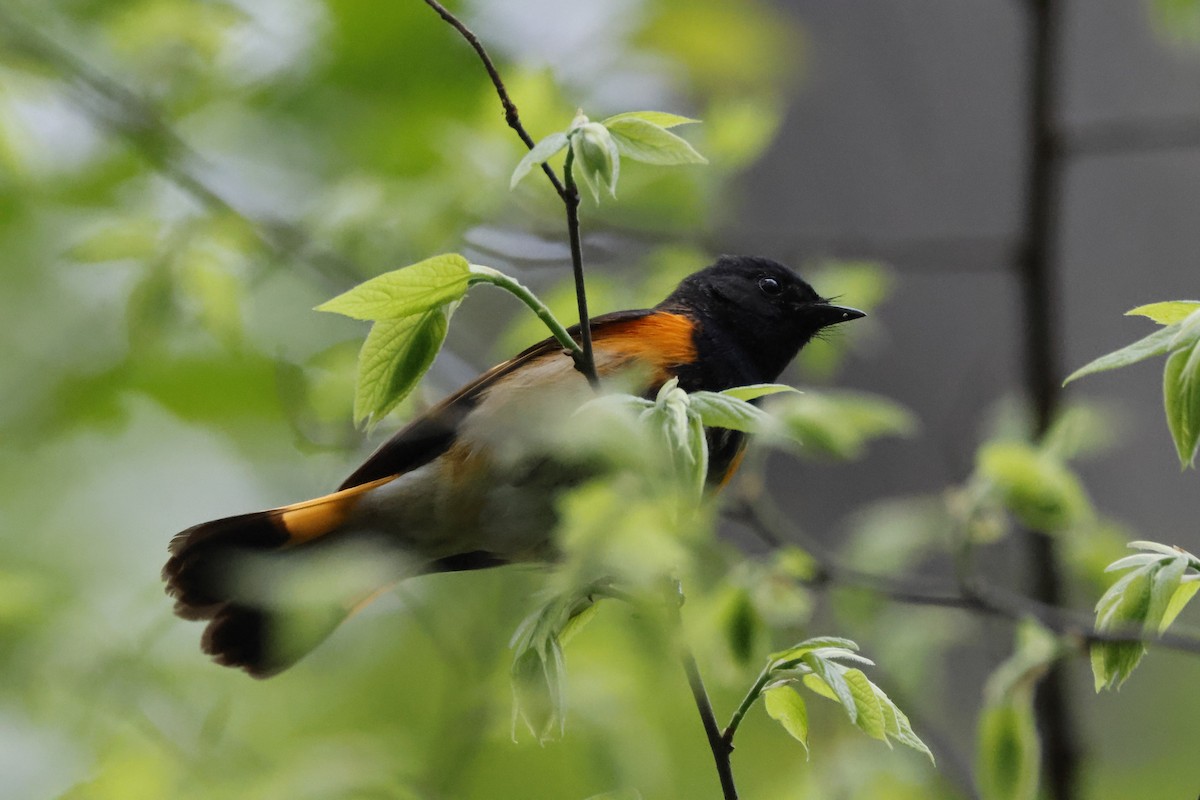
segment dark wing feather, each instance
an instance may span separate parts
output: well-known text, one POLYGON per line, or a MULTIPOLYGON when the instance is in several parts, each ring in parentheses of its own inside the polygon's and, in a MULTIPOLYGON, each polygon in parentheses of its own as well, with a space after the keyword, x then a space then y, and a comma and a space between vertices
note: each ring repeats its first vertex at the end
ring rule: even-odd
MULTIPOLYGON (((484 393, 504 377, 527 364, 549 354, 562 351, 561 343, 551 337, 534 344, 513 358, 493 367, 421 415, 383 444, 338 487, 342 490, 409 471, 430 462, 446 451, 454 441, 460 424, 476 405, 484 393)), ((631 310, 610 313, 593 318, 590 325, 595 337, 602 334, 605 326, 637 319, 650 314, 651 310, 631 310)), ((567 330, 575 340, 579 339, 579 325, 574 325, 567 330)))

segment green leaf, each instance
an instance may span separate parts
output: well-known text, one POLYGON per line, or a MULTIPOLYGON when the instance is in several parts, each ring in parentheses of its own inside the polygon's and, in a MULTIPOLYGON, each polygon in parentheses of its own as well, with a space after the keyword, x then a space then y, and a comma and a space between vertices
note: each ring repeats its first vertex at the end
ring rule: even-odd
POLYGON ((699 123, 700 120, 686 117, 666 112, 652 111, 633 111, 614 115, 602 121, 607 128, 612 122, 628 119, 637 119, 662 128, 669 128, 685 124, 699 123))
POLYGON ((690 393, 690 405, 693 412, 698 415, 706 426, 717 427, 750 433, 761 432, 772 424, 772 418, 762 410, 745 401, 719 393, 700 391, 690 393))
POLYGON ((801 681, 804 686, 818 695, 835 702, 840 702, 839 697, 829 685, 823 680, 814 674, 809 673, 801 677, 801 681))
POLYGON ((1046 533, 1055 533, 1066 529, 1092 514, 1090 503, 1080 481, 1059 459, 1026 443, 1013 441, 1000 441, 984 444, 977 457, 977 467, 981 475, 997 487, 1008 510, 1030 529, 1046 533))
POLYGON ((545 643, 552 639, 556 639, 563 643, 577 632, 590 618, 597 607, 596 597, 608 596, 612 586, 608 580, 597 580, 580 585, 563 592, 545 595, 541 605, 523 619, 512 636, 510 646, 518 652, 529 649, 544 649, 545 643))
POLYGON ((877 698, 884 716, 886 733, 894 740, 906 746, 923 753, 930 758, 931 762, 936 763, 933 754, 926 744, 915 734, 907 717, 883 691, 876 685, 872 683, 871 687, 877 698))
POLYGON ((1200 442, 1200 342, 1190 347, 1176 351, 1168 359, 1164 370, 1163 387, 1164 405, 1168 424, 1182 467, 1187 468, 1194 465, 1197 447, 1200 442))
POLYGON ((1042 449, 1065 461, 1107 450, 1116 442, 1117 432, 1122 427, 1120 418, 1114 411, 1098 404, 1073 402, 1057 414, 1050 428, 1041 439, 1042 449))
POLYGON ((1171 597, 1164 612, 1159 627, 1160 633, 1166 630, 1174 621, 1178 615, 1200 588, 1200 580, 1191 580, 1181 584, 1171 597))
POLYGON ((872 666, 874 662, 867 658, 853 651, 840 647, 821 647, 812 651, 814 656, 820 658, 832 661, 849 661, 872 666))
POLYGON ((1150 583, 1150 597, 1143 623, 1145 630, 1160 631, 1164 629, 1163 624, 1167 610, 1176 593, 1181 587, 1183 578, 1188 568, 1187 558, 1181 555, 1164 561, 1153 571, 1150 583))
POLYGON ((1128 543, 1128 548, 1141 550, 1171 557, 1179 555, 1182 551, 1177 548, 1157 542, 1142 540, 1136 540, 1128 543))
POLYGON ((452 305, 442 305, 418 315, 375 321, 359 353, 358 377, 354 405, 355 422, 374 425, 409 394, 432 364, 446 337, 452 305))
POLYGON ((768 383, 746 385, 723 390, 719 394, 743 401, 750 401, 760 397, 782 393, 801 393, 798 389, 784 384, 768 383))
POLYGON ((732 587, 723 605, 721 616, 722 625, 730 652, 738 663, 745 664, 750 660, 763 627, 763 622, 748 591, 741 587, 732 587))
POLYGON ((1187 573, 1196 566, 1196 558, 1186 551, 1153 542, 1136 541, 1128 544, 1132 548, 1148 551, 1119 559, 1108 566, 1105 571, 1131 570, 1108 589, 1096 605, 1098 629, 1107 629, 1121 623, 1140 622, 1147 631, 1156 630, 1161 633, 1171 624, 1200 586, 1200 581, 1195 573, 1187 573))
POLYGON ((562 734, 565 717, 565 661, 562 648, 593 616, 597 608, 595 596, 604 596, 612 587, 606 580, 589 582, 561 593, 545 596, 541 605, 524 619, 513 634, 510 646, 515 650, 511 673, 514 701, 512 722, 514 731, 518 720, 523 721, 531 732, 542 741, 562 734))
POLYGON ((561 648, 556 640, 546 640, 543 647, 531 648, 521 651, 515 657, 511 674, 514 701, 512 723, 514 739, 518 720, 524 722, 529 731, 542 742, 561 735, 565 718, 565 693, 564 686, 565 668, 561 648))
POLYGON ((1165 354, 1170 350, 1172 341, 1179 329, 1179 325, 1169 325, 1123 348, 1100 357, 1074 372, 1064 381, 1064 385, 1084 376, 1130 365, 1149 358, 1165 354))
POLYGON ((362 320, 384 320, 422 314, 440 306, 460 300, 466 294, 471 276, 470 264, 459 254, 442 254, 373 278, 316 307, 318 311, 331 312, 362 320))
POLYGON ((1183 322, 1179 323, 1178 330, 1169 345, 1172 350, 1190 346, 1200 342, 1200 312, 1195 312, 1187 317, 1183 322))
MULTIPOLYGON (((1144 626, 1151 603, 1152 579, 1159 564, 1151 564, 1129 572, 1111 586, 1099 600, 1096 607, 1097 616, 1096 629, 1103 632, 1126 626, 1144 626)), ((1126 642, 1097 642, 1091 646, 1091 660, 1096 692, 1109 688, 1118 688, 1130 675, 1146 652, 1146 648, 1140 641, 1126 642)))
POLYGON ((687 415, 688 429, 688 448, 691 454, 691 462, 694 466, 690 477, 698 497, 703 495, 707 479, 708 467, 708 445, 704 422, 699 415, 690 411, 687 415))
POLYGON ((892 739, 932 757, 932 753, 914 732, 905 714, 860 669, 836 663, 836 659, 853 661, 870 665, 870 660, 858 655, 856 644, 850 640, 833 637, 823 637, 806 640, 795 646, 772 655, 760 684, 765 686, 764 696, 771 716, 783 720, 769 708, 773 701, 780 704, 780 715, 786 713, 788 704, 795 701, 784 692, 798 681, 815 693, 841 704, 852 722, 871 737, 886 742, 890 748, 892 739))
POLYGON ((243 324, 240 305, 244 286, 242 281, 217 260, 202 252, 193 252, 187 257, 180 257, 177 288, 198 308, 200 321, 204 328, 226 343, 236 343, 242 338, 243 324))
POLYGON ((807 708, 803 698, 789 686, 780 686, 764 691, 763 696, 765 709, 769 716, 779 722, 784 729, 794 738, 801 743, 808 753, 808 721, 807 708))
POLYGON ((577 604, 570 610, 567 620, 562 626, 557 637, 560 644, 565 647, 598 613, 599 605, 588 598, 584 598, 586 605, 577 604))
POLYGON ((1102 596, 1096 606, 1098 628, 1107 629, 1119 625, 1134 623, 1141 624, 1145 618, 1150 599, 1151 581, 1160 561, 1131 571, 1115 582, 1102 596))
POLYGON ((1094 690, 1098 693, 1106 689, 1119 689, 1145 653, 1145 649, 1134 643, 1113 643, 1105 642, 1093 644, 1090 649, 1090 660, 1094 681, 1094 690))
POLYGON ((604 123, 621 154, 634 160, 657 165, 677 165, 693 163, 707 163, 706 159, 695 150, 689 142, 659 126, 637 117, 623 117, 604 123))
POLYGON ((148 260, 157 252, 163 237, 162 223, 154 219, 131 218, 107 220, 76 239, 67 250, 67 255, 74 260, 91 263, 128 259, 148 260))
POLYGON ((707 476, 708 460, 708 448, 703 423, 699 416, 691 410, 691 396, 678 387, 678 379, 671 379, 659 390, 654 407, 643 413, 649 417, 661 436, 678 478, 698 496, 702 494, 707 476))
POLYGON ((777 667, 788 662, 799 662, 804 655, 820 648, 833 647, 856 652, 859 648, 857 644, 851 640, 839 637, 815 637, 803 641, 787 649, 771 654, 770 659, 773 666, 777 667))
POLYGON ((789 436, 804 445, 802 452, 846 459, 860 457, 870 439, 886 436, 908 436, 918 427, 916 419, 908 410, 888 399, 864 393, 823 391, 784 396, 771 401, 767 409, 789 436))
POLYGON ((802 583, 814 582, 815 577, 819 574, 821 566, 817 559, 807 552, 794 545, 785 544, 773 550, 773 561, 776 568, 788 579, 802 583))
MULTIPOLYGON (((821 652, 836 653, 836 657, 862 659, 848 648, 836 646, 818 647, 802 656, 803 667, 798 670, 783 669, 772 674, 790 683, 798 680, 815 693, 841 704, 854 724, 870 736, 890 744, 892 740, 924 753, 933 760, 932 752, 914 732, 907 717, 878 686, 871 682, 861 670, 843 666, 821 656, 821 652)), ((793 659, 783 658, 785 665, 793 659)), ((783 651, 784 656, 791 651, 783 651)))
POLYGON ((547 136, 540 141, 523 157, 514 170, 510 182, 510 189, 515 188, 520 181, 529 174, 534 167, 543 163, 565 148, 568 144, 568 136, 562 132, 556 132, 547 136))
POLYGON ((1012 701, 989 705, 980 715, 976 763, 980 794, 983 800, 1036 800, 1041 758, 1041 748, 1030 702, 1026 697, 1012 701))
POLYGON ((843 677, 850 689, 856 710, 856 725, 872 738, 887 741, 884 715, 873 685, 862 671, 856 668, 845 669, 843 677))
POLYGON ((815 676, 819 677, 833 692, 837 700, 843 707, 851 722, 857 723, 858 715, 858 709, 854 699, 854 695, 843 674, 846 668, 822 658, 816 656, 812 653, 807 653, 801 659, 802 663, 810 668, 815 676))
POLYGON ((585 122, 575 128, 569 136, 569 142, 574 155, 575 171, 584 184, 591 192, 595 201, 599 204, 601 187, 606 189, 614 199, 620 170, 620 155, 619 148, 612 135, 601 123, 585 122))
POLYGON ((1126 312, 1126 316, 1144 316, 1162 325, 1170 325, 1181 322, 1200 308, 1200 301, 1168 301, 1139 306, 1126 312))
MULTIPOLYGON (((1127 573, 1110 586, 1097 602, 1095 609, 1097 616, 1097 627, 1105 626, 1110 628, 1113 623, 1112 616, 1120 609, 1122 601, 1126 596, 1133 584, 1145 580, 1148 573, 1148 568, 1143 567, 1127 573)), ((1138 616, 1139 620, 1141 613, 1139 610, 1138 616)))

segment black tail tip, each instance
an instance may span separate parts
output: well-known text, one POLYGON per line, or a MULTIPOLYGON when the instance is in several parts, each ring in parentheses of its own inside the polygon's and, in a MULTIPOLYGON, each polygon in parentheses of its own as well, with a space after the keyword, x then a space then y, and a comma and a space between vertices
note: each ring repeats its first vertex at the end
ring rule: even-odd
POLYGON ((204 631, 200 648, 218 664, 243 669, 254 677, 265 677, 274 673, 268 666, 265 658, 266 650, 266 619, 264 613, 257 609, 240 606, 224 606, 214 617, 204 631))
POLYGON ((326 639, 348 615, 343 607, 329 605, 289 608, 260 608, 231 602, 220 609, 206 627, 201 642, 202 649, 219 665, 242 669, 253 677, 261 679, 273 676, 292 666, 326 639))
POLYGON ((248 553, 276 550, 287 544, 288 536, 270 512, 257 512, 212 521, 191 527, 173 537, 168 548, 170 557, 161 571, 167 594, 175 600, 175 613, 182 618, 193 620, 214 618, 224 603, 231 599, 230 578, 237 560, 248 553))

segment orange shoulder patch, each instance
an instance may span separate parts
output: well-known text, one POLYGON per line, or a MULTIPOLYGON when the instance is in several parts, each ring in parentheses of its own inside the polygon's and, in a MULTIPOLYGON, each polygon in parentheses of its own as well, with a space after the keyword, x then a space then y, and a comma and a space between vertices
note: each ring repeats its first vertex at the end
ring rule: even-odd
POLYGON ((657 370, 664 370, 675 365, 689 363, 696 359, 696 349, 693 337, 694 323, 687 316, 665 312, 654 312, 644 317, 610 324, 593 330, 594 340, 608 350, 645 361, 657 370))

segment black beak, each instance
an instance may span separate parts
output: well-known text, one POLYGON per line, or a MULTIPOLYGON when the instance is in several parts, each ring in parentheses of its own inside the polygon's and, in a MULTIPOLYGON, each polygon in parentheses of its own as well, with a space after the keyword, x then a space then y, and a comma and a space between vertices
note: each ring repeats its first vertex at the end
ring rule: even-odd
POLYGON ((865 317, 866 313, 858 309, 830 304, 823 304, 810 307, 808 313, 812 315, 819 328, 831 326, 840 323, 865 317))

